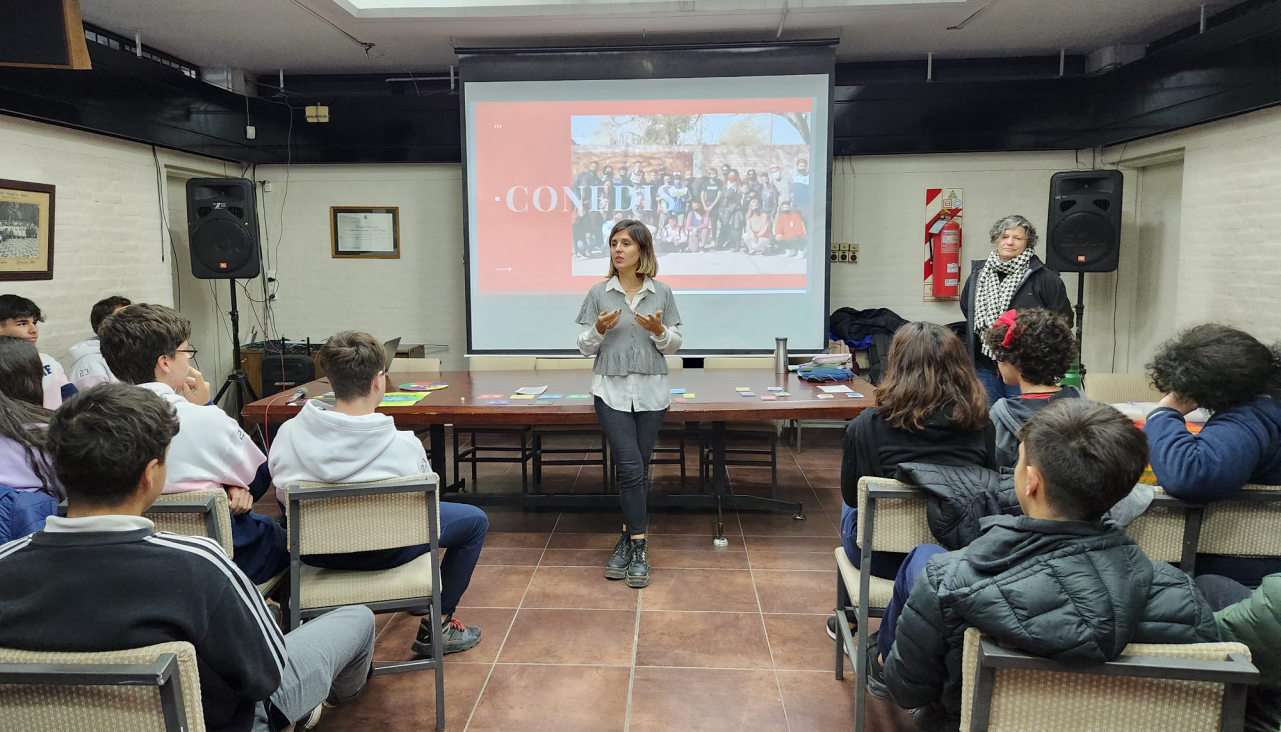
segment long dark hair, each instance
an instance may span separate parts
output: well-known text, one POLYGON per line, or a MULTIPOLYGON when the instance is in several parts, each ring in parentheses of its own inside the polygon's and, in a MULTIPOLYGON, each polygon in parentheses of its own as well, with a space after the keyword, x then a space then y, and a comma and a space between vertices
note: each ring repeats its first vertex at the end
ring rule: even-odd
POLYGON ((891 342, 884 381, 876 389, 877 414, 892 427, 905 430, 921 430, 927 417, 942 409, 951 407, 951 419, 957 426, 972 430, 984 429, 989 423, 986 393, 978 379, 973 363, 960 339, 947 328, 929 322, 911 322, 899 328, 891 342))
POLYGON ((1188 329, 1162 344, 1146 368, 1156 387, 1163 392, 1174 392, 1213 412, 1219 412, 1246 404, 1264 394, 1281 399, 1281 350, 1276 346, 1268 346, 1244 331, 1220 324, 1202 324, 1188 329))
POLYGON ((29 465, 41 482, 44 492, 59 498, 45 455, 47 440, 45 427, 53 413, 43 407, 43 392, 42 385, 43 369, 37 347, 25 339, 9 336, 0 336, 0 435, 22 446, 29 465))

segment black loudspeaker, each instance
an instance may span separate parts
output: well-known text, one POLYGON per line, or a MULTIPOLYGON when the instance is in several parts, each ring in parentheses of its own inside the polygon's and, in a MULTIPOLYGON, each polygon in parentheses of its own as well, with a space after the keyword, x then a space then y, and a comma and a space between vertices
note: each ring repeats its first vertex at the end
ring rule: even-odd
POLYGON ((315 379, 315 368, 313 360, 308 355, 271 353, 264 352, 261 363, 262 385, 262 397, 275 394, 283 390, 292 390, 315 379))
POLYGON ((197 279, 249 279, 260 274, 260 253, 255 188, 252 181, 241 178, 201 178, 188 180, 186 187, 189 238, 192 273, 197 279))
POLYGON ((1062 171, 1053 175, 1051 181, 1047 230, 1046 265, 1060 272, 1109 272, 1118 269, 1123 177, 1119 170, 1062 171))

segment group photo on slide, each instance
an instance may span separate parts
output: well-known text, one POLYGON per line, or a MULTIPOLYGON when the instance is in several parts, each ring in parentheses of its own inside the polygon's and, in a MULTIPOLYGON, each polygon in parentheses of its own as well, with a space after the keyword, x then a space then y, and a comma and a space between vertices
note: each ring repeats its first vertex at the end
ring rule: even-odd
POLYGON ((812 115, 807 113, 731 114, 592 115, 571 117, 571 188, 585 204, 583 211, 571 210, 573 275, 594 274, 599 267, 591 262, 608 257, 608 233, 619 220, 639 220, 649 228, 665 271, 672 274, 804 274, 813 220, 809 165, 812 115))

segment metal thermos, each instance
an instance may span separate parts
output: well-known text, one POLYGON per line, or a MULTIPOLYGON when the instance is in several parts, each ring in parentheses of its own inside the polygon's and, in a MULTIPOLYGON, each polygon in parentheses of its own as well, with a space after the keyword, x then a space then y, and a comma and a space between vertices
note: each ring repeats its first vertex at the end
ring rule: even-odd
POLYGON ((776 374, 784 374, 788 373, 788 361, 787 338, 781 337, 776 339, 776 344, 774 353, 775 367, 776 374))

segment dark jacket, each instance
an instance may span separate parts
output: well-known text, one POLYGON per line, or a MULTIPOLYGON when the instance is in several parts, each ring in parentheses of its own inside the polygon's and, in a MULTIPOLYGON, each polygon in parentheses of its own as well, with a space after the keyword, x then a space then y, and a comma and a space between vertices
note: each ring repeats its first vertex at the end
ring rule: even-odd
POLYGON ((930 496, 927 507, 927 519, 931 532, 940 545, 952 551, 965 547, 982 535, 981 520, 987 516, 1019 515, 1023 513, 1014 490, 1012 475, 1004 475, 981 466, 944 466, 919 463, 904 463, 899 465, 895 479, 919 487, 930 496))
POLYGON ((8 487, 0 486, 0 544, 43 530, 46 517, 57 514, 57 499, 43 493, 18 491, 8 487))
MULTIPOLYGON (((1017 310, 1043 308, 1065 315, 1070 326, 1074 322, 1072 306, 1059 273, 1043 264, 1037 256, 1033 255, 1030 260, 1028 274, 1016 292, 1007 308, 1017 310)), ((966 343, 971 355, 989 361, 979 350, 973 317, 978 278, 987 260, 976 260, 972 262, 971 272, 964 285, 960 302, 961 309, 966 318, 966 343)))
POLYGON ((1081 398, 1082 394, 1076 387, 1068 385, 1047 397, 1022 396, 1014 399, 1004 398, 997 401, 990 410, 990 417, 996 428, 996 446, 998 466, 1012 468, 1017 464, 1019 443, 1018 434, 1024 423, 1051 402, 1065 398, 1081 398))
POLYGON ((211 732, 249 732, 253 725, 256 702, 268 699, 278 688, 286 659, 284 639, 258 591, 211 539, 153 532, 148 529, 112 531, 54 532, 44 530, 5 546, 0 558, 0 647, 37 651, 97 652, 134 648, 170 641, 189 641, 196 650, 205 727, 211 732))
POLYGON ((1219 635, 1210 609, 1186 574, 1163 562, 1151 562, 1130 537, 1101 523, 1036 520, 1028 517, 1001 516, 984 519, 984 534, 963 550, 935 556, 915 583, 898 622, 895 643, 884 665, 884 678, 893 699, 901 707, 920 710, 913 715, 925 730, 957 730, 960 720, 963 633, 971 625, 998 641, 1023 651, 1067 663, 1096 664, 1117 658, 1128 643, 1188 643, 1217 641, 1219 635))
POLYGON ((1183 500, 1201 503, 1229 499, 1246 483, 1281 484, 1281 406, 1268 396, 1262 396, 1249 404, 1216 413, 1206 423, 1198 435, 1187 430, 1184 418, 1177 410, 1167 408, 1157 409, 1148 415, 1144 428, 1150 447, 1150 461, 1159 485, 1169 494, 1183 500))
POLYGON ((1241 642, 1249 647, 1254 665, 1260 670, 1259 686, 1249 690, 1247 700, 1246 731, 1281 729, 1281 574, 1273 574, 1263 579, 1262 584, 1246 599, 1225 608, 1214 614, 1223 640, 1241 642))
POLYGON ((848 427, 843 443, 841 486, 844 503, 857 509, 857 484, 862 476, 893 478, 900 463, 915 462, 939 465, 995 467, 994 448, 995 429, 989 424, 986 429, 969 430, 958 427, 950 418, 950 410, 940 410, 926 419, 922 429, 909 431, 890 427, 877 413, 876 408, 867 408, 848 427))

